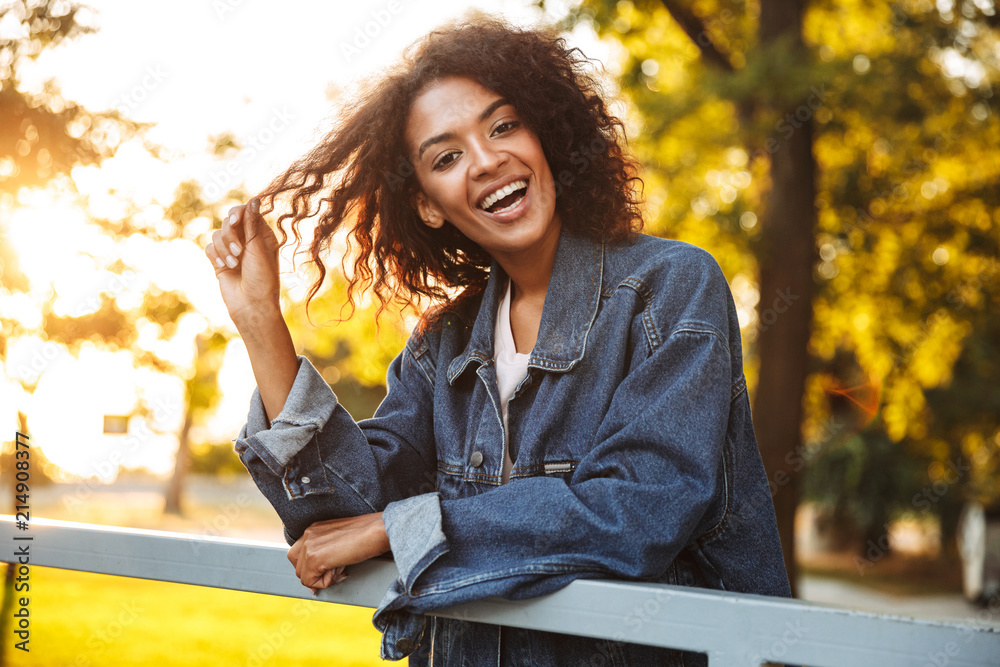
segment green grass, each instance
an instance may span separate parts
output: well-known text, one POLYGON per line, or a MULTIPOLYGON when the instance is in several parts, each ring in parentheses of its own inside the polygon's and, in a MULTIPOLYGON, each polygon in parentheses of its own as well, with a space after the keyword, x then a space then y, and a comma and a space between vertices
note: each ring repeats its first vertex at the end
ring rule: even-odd
POLYGON ((210 666, 276 666, 312 664, 356 666, 387 664, 379 658, 380 633, 371 625, 372 609, 226 590, 37 567, 30 568, 30 653, 14 650, 11 638, 3 637, 6 665, 40 667, 89 667, 157 665, 210 666))

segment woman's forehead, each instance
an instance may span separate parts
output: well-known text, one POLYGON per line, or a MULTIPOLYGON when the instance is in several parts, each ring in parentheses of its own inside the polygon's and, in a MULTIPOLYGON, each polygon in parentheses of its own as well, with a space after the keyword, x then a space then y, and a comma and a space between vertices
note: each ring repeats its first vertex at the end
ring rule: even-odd
POLYGON ((410 108, 406 128, 406 138, 408 146, 414 151, 418 149, 420 143, 430 137, 449 132, 464 124, 480 122, 493 111, 507 102, 498 94, 472 79, 464 77, 450 77, 430 83, 415 99, 410 108))

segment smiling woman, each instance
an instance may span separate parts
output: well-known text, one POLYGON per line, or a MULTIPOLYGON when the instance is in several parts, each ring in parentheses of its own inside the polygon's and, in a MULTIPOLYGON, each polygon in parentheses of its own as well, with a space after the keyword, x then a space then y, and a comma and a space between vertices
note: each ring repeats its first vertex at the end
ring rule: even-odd
POLYGON ((385 658, 410 657, 410 665, 589 665, 594 657, 620 665, 705 665, 705 657, 621 642, 589 642, 563 635, 425 616, 429 611, 494 595, 517 599, 547 594, 579 578, 629 579, 783 596, 789 595, 771 501, 751 422, 736 309, 725 278, 713 257, 692 245, 641 235, 635 162, 626 154, 621 122, 609 114, 581 55, 544 30, 518 30, 492 19, 479 17, 434 31, 409 51, 402 65, 361 96, 333 132, 246 206, 235 207, 207 249, 229 311, 246 343, 257 382, 247 422, 235 444, 240 458, 283 521, 296 574, 313 591, 338 584, 352 564, 391 550, 400 573, 375 613, 385 658), (300 222, 319 215, 309 252, 323 277, 323 256, 343 226, 359 251, 349 293, 371 287, 384 305, 431 298, 421 321, 387 372, 388 394, 373 418, 355 423, 308 359, 297 357, 278 303, 278 238, 263 219, 284 198, 289 208, 276 220, 286 242, 285 221, 301 243, 300 222))

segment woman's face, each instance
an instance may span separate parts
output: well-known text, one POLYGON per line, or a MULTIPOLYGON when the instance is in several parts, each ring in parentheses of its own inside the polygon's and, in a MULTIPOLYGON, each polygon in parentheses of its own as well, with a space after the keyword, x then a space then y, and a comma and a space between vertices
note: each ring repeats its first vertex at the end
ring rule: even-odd
POLYGON ((421 190, 416 202, 421 217, 431 228, 451 223, 501 263, 533 260, 539 253, 554 252, 559 237, 560 221, 555 209, 555 188, 552 175, 537 135, 523 124, 514 107, 498 95, 471 79, 454 77, 436 81, 418 97, 411 107, 406 129, 406 140, 421 190))

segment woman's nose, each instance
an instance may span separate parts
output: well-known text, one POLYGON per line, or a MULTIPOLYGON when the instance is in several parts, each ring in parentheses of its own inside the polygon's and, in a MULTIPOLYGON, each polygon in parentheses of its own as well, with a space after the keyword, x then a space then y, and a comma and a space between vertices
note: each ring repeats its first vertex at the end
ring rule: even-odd
POLYGON ((473 143, 469 149, 470 156, 472 160, 473 177, 477 177, 493 173, 507 162, 508 157, 506 153, 499 150, 488 141, 479 141, 473 143))

